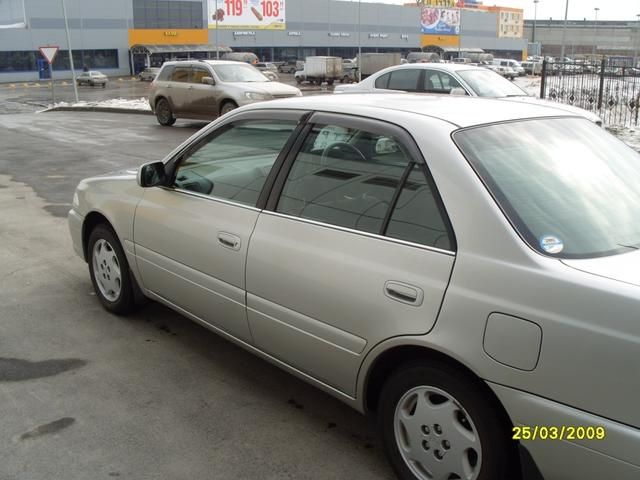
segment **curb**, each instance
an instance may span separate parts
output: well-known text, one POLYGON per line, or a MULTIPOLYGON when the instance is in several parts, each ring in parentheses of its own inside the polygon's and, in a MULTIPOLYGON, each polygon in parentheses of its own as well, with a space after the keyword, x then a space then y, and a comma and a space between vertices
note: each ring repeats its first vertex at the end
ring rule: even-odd
POLYGON ((118 108, 83 106, 76 107, 70 106, 60 106, 56 107, 52 107, 41 111, 40 113, 44 113, 60 111, 74 111, 89 112, 112 113, 134 114, 145 115, 153 115, 153 111, 152 113, 151 110, 138 110, 134 109, 118 108))

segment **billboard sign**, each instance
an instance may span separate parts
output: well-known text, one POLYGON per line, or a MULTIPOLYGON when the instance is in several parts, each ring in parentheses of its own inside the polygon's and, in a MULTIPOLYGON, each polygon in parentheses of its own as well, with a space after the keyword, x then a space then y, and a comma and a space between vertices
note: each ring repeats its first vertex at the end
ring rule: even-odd
POLYGON ((286 26, 285 19, 285 0, 208 0, 208 25, 210 29, 231 29, 236 30, 247 29, 256 30, 260 29, 267 30, 284 30, 286 26))
MULTIPOLYGON (((426 6, 436 7, 449 8, 455 8, 453 7, 461 8, 465 6, 465 0, 425 0, 423 4, 426 6)), ((474 1, 470 3, 475 3, 474 1)))
POLYGON ((421 11, 421 31, 423 34, 446 35, 459 35, 460 31, 460 10, 448 8, 423 7, 421 11))

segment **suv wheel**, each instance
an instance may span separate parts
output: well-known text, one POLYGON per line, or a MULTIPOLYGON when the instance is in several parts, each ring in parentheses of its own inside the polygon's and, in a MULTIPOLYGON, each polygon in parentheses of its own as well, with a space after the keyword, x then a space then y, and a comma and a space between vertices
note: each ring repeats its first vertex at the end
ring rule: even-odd
POLYGON ((384 449, 399 478, 407 480, 458 479, 471 480, 507 480, 512 445, 508 442, 512 432, 505 429, 497 411, 474 379, 445 364, 425 363, 416 363, 400 369, 388 379, 382 390, 379 407, 379 423, 384 449))
POLYGON ((174 116, 168 101, 162 97, 156 104, 156 110, 155 108, 156 116, 157 120, 160 125, 166 126, 170 126, 174 124, 176 120, 174 116))

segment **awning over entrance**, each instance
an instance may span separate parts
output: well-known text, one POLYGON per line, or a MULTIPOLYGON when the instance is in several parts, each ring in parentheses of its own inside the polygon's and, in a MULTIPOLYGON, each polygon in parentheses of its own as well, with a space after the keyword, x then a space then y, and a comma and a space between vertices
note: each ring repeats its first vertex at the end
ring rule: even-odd
POLYGON ((136 44, 131 47, 130 50, 132 54, 144 54, 148 55, 159 54, 176 54, 199 53, 214 53, 218 51, 222 53, 232 52, 231 48, 223 46, 218 46, 209 44, 193 45, 172 45, 150 44, 136 44))

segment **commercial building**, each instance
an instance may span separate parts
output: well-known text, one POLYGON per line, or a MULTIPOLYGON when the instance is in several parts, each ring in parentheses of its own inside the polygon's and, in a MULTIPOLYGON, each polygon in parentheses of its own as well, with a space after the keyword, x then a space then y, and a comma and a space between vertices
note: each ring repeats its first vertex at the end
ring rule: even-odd
MULTIPOLYGON (((519 57, 526 48, 526 40, 518 37, 513 18, 501 16, 505 9, 482 8, 479 2, 467 2, 459 17, 461 24, 457 35, 428 35, 421 32, 421 8, 414 5, 406 6, 332 0, 111 0, 65 0, 74 64, 77 71, 86 68, 97 69, 108 75, 128 75, 172 58, 216 58, 217 50, 252 51, 264 60, 279 60, 317 55, 356 56, 359 44, 364 52, 391 51, 405 54, 431 45, 448 51, 451 55, 467 48, 481 48, 504 56, 519 57)), ((1 0, 0 5, 0 82, 30 81, 49 77, 48 65, 38 51, 38 47, 50 45, 61 47, 53 66, 55 78, 71 78, 62 2, 58 0, 1 0)))
MULTIPOLYGON (((585 56, 594 55, 637 57, 640 46, 640 21, 598 21, 585 19, 585 20, 572 20, 567 22, 565 45, 565 54, 569 56, 585 56)), ((524 37, 530 42, 540 42, 542 46, 542 54, 546 56, 560 56, 564 24, 564 20, 536 19, 535 38, 534 37, 533 20, 526 20, 524 37)))

